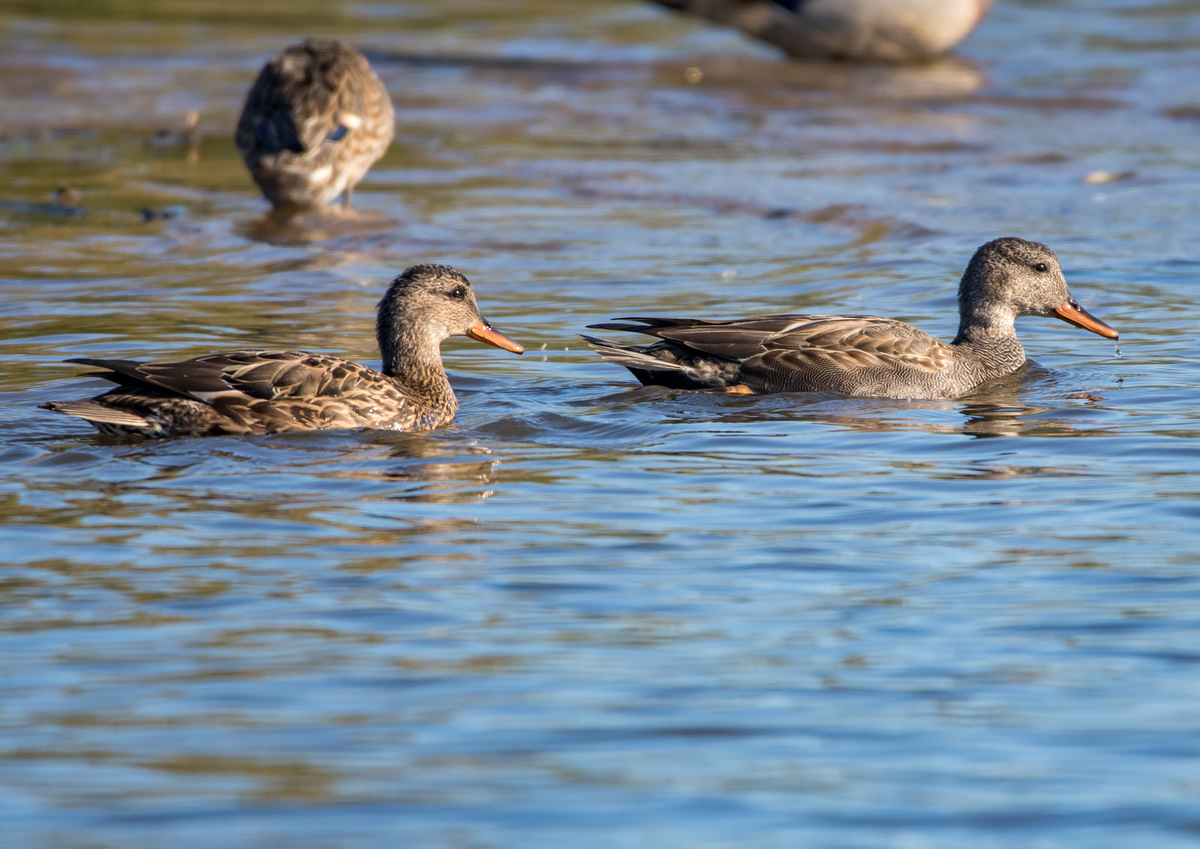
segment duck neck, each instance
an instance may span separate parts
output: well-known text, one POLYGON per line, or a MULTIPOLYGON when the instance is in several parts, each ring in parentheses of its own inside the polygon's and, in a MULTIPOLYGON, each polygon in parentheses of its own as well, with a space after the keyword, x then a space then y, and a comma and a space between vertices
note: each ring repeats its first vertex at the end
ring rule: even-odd
POLYGON ((1025 353, 1016 333, 1014 319, 1010 316, 996 316, 980 313, 963 313, 958 332, 951 344, 974 359, 982 363, 988 373, 998 375, 1017 370, 1025 361, 1025 353))
POLYGON ((397 328, 392 335, 379 332, 379 340, 383 372, 401 386, 409 396, 423 405, 436 409, 456 407, 456 400, 441 359, 440 350, 440 341, 431 337, 416 335, 407 328, 397 328))

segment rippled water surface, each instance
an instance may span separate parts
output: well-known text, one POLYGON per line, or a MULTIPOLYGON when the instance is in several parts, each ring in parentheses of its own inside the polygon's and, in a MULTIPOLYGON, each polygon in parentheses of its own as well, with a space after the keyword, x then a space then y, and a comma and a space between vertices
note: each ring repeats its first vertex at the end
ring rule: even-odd
POLYGON ((1200 4, 1194 0, 999 0, 987 22, 944 63, 908 69, 805 67, 737 36, 633 2, 400 2, 92 3, 6 3, 0 13, 0 344, 0 498, 0 814, 6 847, 417 847, 1184 847, 1200 841, 1200 482, 1197 360, 1200 4), (726 396, 643 388, 587 351, 574 334, 610 316, 835 310, 896 316, 952 337, 957 278, 976 245, 1010 233, 1052 244, 1080 301, 1123 333, 1119 346, 1056 321, 1022 319, 1029 369, 957 402, 899 402, 820 395, 726 396), (373 308, 391 275, 415 261, 450 262, 470 276, 491 322, 530 349, 522 358, 456 339, 444 351, 462 406, 456 426, 418 435, 360 431, 140 443, 106 438, 37 404, 87 395, 103 385, 59 361, 74 356, 165 358, 257 345, 331 350, 374 363, 373 308), (308 33, 341 35, 365 49, 397 103, 397 141, 355 194, 358 219, 273 228, 229 138, 245 90, 264 59, 308 33))

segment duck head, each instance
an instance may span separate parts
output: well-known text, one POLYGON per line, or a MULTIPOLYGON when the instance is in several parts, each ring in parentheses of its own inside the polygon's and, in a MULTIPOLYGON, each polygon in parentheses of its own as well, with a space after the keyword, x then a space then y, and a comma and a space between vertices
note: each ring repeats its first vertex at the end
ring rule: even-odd
POLYGON ((524 347, 494 329, 481 314, 471 285, 465 276, 450 266, 424 264, 411 267, 395 278, 378 306, 376 329, 385 372, 393 373, 401 359, 438 357, 441 343, 450 336, 465 336, 514 353, 523 353, 524 347))
POLYGON ((1019 316, 1052 316, 1107 338, 1118 339, 1118 332, 1088 312, 1072 297, 1057 257, 1046 245, 1014 237, 1005 237, 988 242, 978 249, 968 265, 959 289, 959 302, 961 318, 960 337, 977 328, 1010 328, 1019 316))

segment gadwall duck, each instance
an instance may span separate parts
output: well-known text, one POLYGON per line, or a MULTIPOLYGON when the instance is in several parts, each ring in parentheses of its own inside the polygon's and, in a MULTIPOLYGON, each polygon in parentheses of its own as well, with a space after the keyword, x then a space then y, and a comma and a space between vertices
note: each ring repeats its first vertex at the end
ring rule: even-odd
POLYGON ((624 318, 590 327, 644 333, 663 340, 647 346, 627 346, 595 337, 583 337, 605 360, 628 368, 642 384, 686 389, 715 389, 751 393, 822 391, 854 396, 915 399, 948 399, 965 395, 985 381, 1016 371, 1027 361, 1015 330, 1015 319, 1021 316, 1052 316, 1115 341, 1119 333, 1081 308, 1071 295, 1055 254, 1047 246, 1017 238, 1001 238, 980 246, 969 263, 959 286, 960 326, 956 337, 949 345, 907 323, 865 315, 776 315, 724 321, 670 318, 624 318))
POLYGON ((354 49, 335 40, 310 39, 289 48, 265 65, 249 92, 235 134, 235 143, 256 183, 275 209, 309 209, 326 205, 340 195, 348 208, 354 187, 385 152, 394 136, 394 111, 389 95, 363 55, 354 49))
POLYGON ((326 354, 253 349, 207 355, 179 362, 145 363, 135 361, 79 358, 66 361, 106 369, 96 374, 119 386, 90 400, 46 403, 42 407, 87 420, 104 434, 155 437, 255 434, 362 427, 410 431, 435 427, 452 421, 458 405, 441 361, 440 345, 448 336, 462 335, 519 354, 524 348, 492 328, 480 313, 469 281, 455 269, 441 265, 417 265, 394 279, 377 308, 376 334, 382 358, 382 371, 326 354))
POLYGON ((772 44, 794 57, 814 59, 896 62, 925 60, 945 52, 964 39, 986 15, 992 0, 653 0, 660 5, 735 27, 752 36, 772 44))

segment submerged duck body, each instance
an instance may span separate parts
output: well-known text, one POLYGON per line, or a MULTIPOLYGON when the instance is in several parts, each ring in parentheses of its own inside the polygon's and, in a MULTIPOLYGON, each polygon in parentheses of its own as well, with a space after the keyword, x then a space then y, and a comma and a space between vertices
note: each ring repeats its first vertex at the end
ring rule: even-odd
POLYGON ((1070 293, 1057 258, 1047 246, 1012 237, 993 240, 975 251, 959 287, 960 326, 954 341, 946 343, 907 323, 875 316, 792 314, 719 321, 661 317, 621 318, 592 328, 637 332, 657 337, 661 341, 645 346, 631 346, 593 337, 583 337, 603 359, 628 368, 642 384, 684 389, 711 389, 755 393, 822 391, 864 397, 947 399, 966 395, 985 381, 1017 371, 1027 359, 1015 331, 1015 318, 1028 315, 1056 317, 1107 338, 1118 339, 1117 332, 1079 306, 1070 293))
POLYGON ((86 420, 105 434, 162 437, 257 434, 362 427, 409 431, 433 428, 452 421, 458 406, 440 357, 440 343, 450 336, 461 334, 518 354, 524 348, 493 329, 480 314, 469 281, 449 266, 421 265, 408 269, 394 280, 378 307, 376 331, 383 362, 382 371, 330 355, 299 351, 245 350, 213 354, 178 362, 159 363, 83 358, 66 361, 104 369, 96 375, 116 383, 117 387, 90 400, 46 403, 42 407, 86 420))
POLYGON ((793 57, 814 59, 892 62, 927 60, 951 49, 968 35, 987 14, 992 0, 653 0, 660 5, 741 29, 744 33, 777 46, 793 57))
POLYGON ((354 49, 335 40, 310 39, 289 48, 265 65, 249 92, 235 134, 235 143, 254 179, 270 203, 277 209, 308 209, 322 207, 341 195, 347 208, 355 186, 386 151, 394 135, 394 111, 389 95, 363 55, 354 49))

